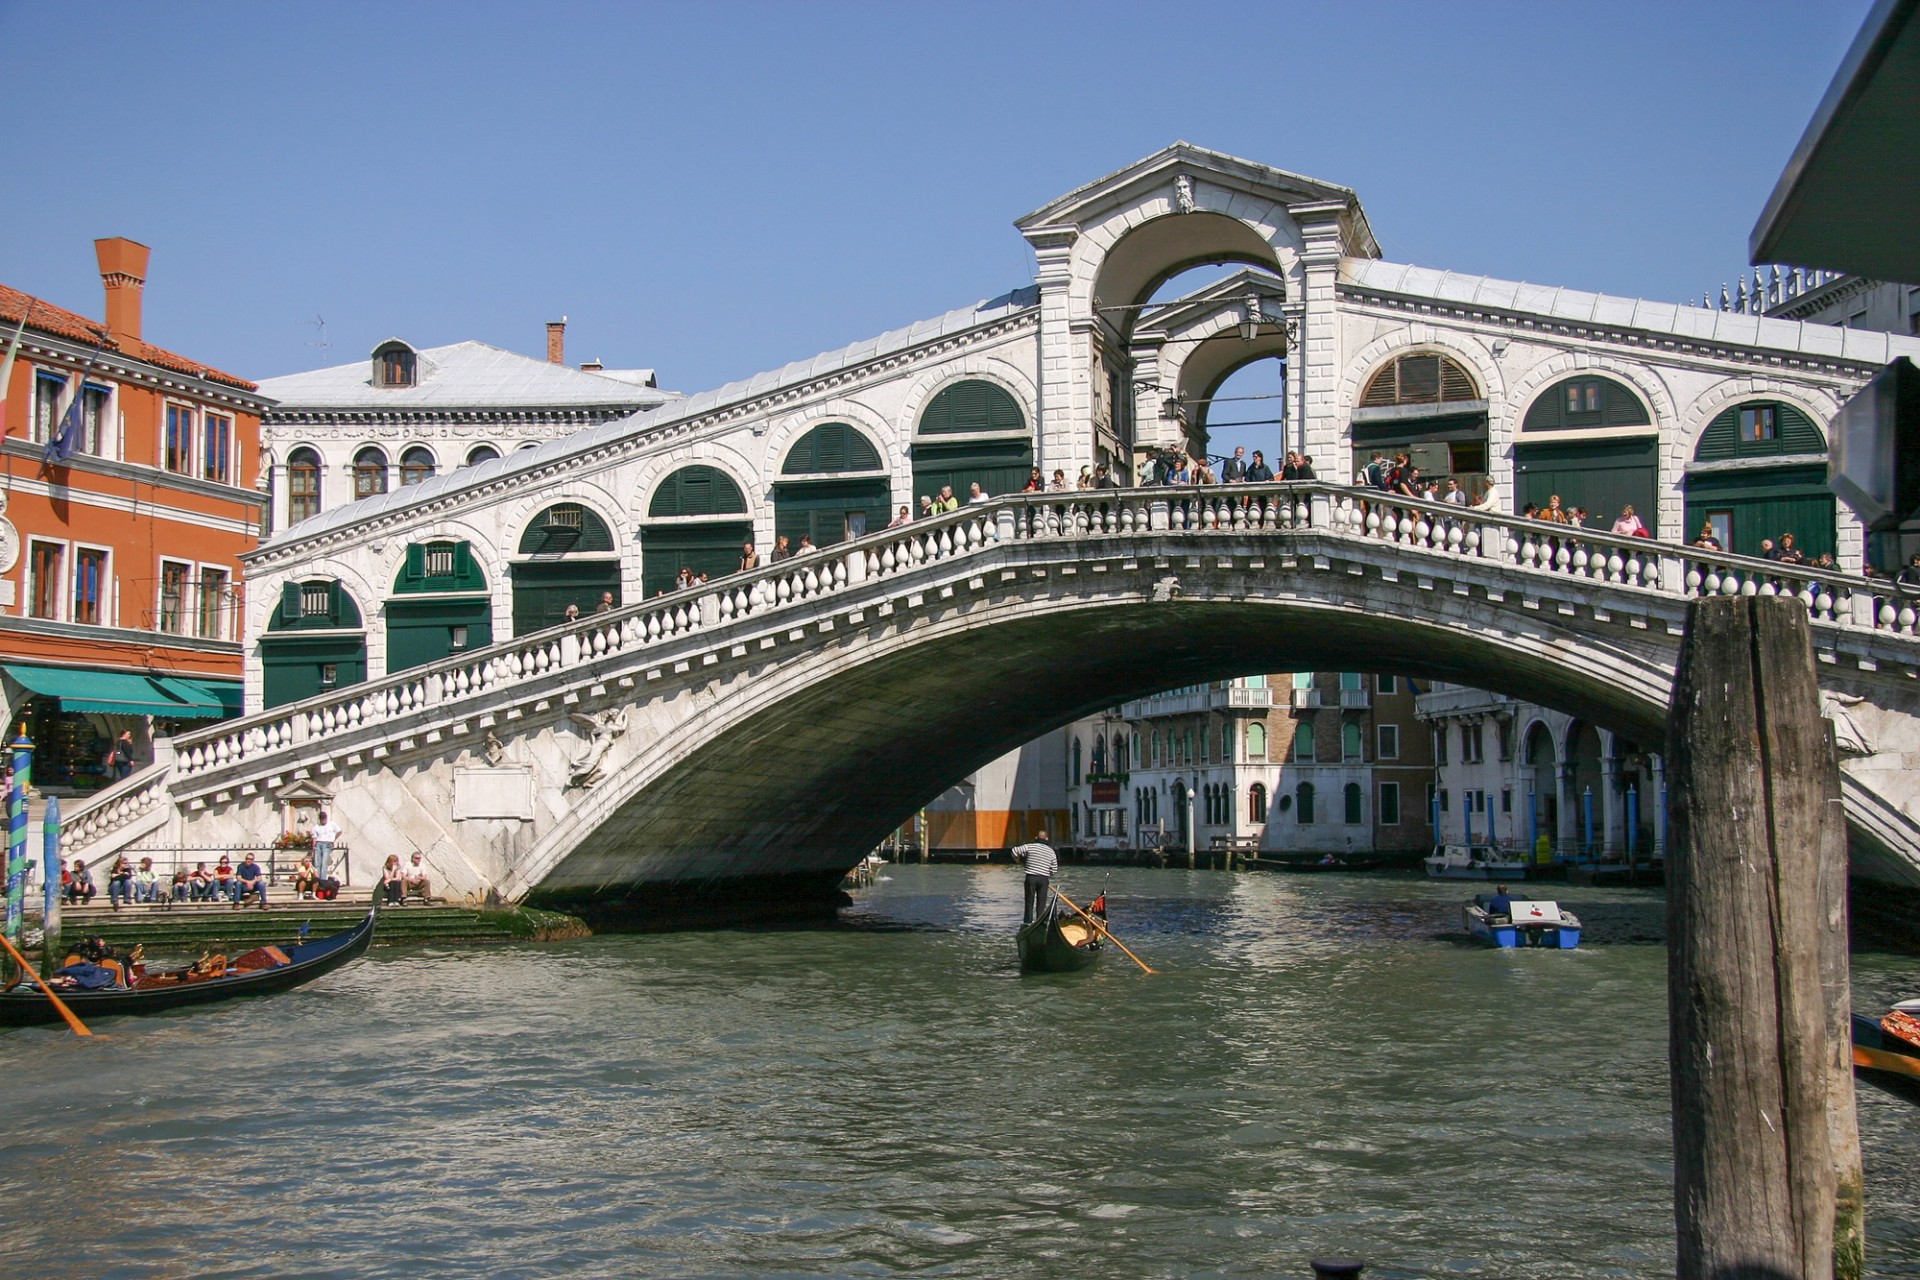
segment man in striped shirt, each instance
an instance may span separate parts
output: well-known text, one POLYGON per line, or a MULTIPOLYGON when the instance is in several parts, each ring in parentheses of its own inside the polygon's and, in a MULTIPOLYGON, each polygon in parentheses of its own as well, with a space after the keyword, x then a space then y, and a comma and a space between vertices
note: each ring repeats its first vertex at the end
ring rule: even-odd
POLYGON ((1013 856, 1024 863, 1024 923, 1032 923, 1045 908, 1052 875, 1057 871, 1059 864, 1057 855, 1048 843, 1048 832, 1042 828, 1033 841, 1015 847, 1012 851, 1013 856))

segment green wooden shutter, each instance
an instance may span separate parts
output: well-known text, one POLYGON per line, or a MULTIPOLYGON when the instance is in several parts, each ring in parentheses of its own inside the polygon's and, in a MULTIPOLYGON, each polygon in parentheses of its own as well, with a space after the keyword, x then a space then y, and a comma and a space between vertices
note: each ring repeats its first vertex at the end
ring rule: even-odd
POLYGON ((425 546, 418 543, 410 543, 406 549, 404 574, 407 582, 417 584, 425 579, 425 546))
POLYGON ((301 583, 294 581, 283 584, 280 611, 280 621, 282 625, 288 624, 301 620, 303 616, 303 587, 301 583))

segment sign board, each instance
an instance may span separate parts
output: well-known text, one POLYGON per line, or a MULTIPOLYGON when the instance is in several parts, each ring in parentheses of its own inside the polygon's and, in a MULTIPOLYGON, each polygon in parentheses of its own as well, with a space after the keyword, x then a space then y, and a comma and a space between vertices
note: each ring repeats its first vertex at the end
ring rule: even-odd
POLYGON ((1117 805, 1121 803, 1120 786, 1118 780, 1102 780, 1091 782, 1091 803, 1095 805, 1117 805))
POLYGON ((485 819, 531 821, 534 817, 534 790, 531 768, 521 767, 455 768, 451 816, 456 820, 485 819))

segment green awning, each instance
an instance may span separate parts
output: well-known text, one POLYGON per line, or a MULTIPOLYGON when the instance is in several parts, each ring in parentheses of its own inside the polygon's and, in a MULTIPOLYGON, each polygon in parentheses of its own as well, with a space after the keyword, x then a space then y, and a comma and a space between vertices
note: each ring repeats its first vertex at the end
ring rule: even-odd
POLYGON ((152 676, 148 678, 166 694, 193 710, 176 713, 179 718, 223 718, 226 713, 225 704, 202 682, 189 678, 152 676))
POLYGON ((234 681, 191 679, 183 682, 196 686, 217 704, 223 717, 235 717, 241 715, 244 709, 244 691, 241 683, 234 681))
POLYGON ((56 699, 63 712, 153 716, 175 719, 219 718, 225 714, 223 703, 198 689, 186 691, 186 682, 163 677, 150 677, 135 673, 7 664, 0 670, 34 694, 56 699), (166 685, 182 686, 177 694, 166 685))

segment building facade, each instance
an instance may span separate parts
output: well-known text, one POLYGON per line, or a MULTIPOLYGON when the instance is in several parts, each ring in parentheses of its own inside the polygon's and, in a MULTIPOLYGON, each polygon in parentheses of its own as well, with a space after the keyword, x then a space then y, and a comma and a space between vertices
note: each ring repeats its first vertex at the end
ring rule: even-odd
POLYGON ((1442 843, 1491 843, 1503 849, 1597 861, 1645 860, 1665 854, 1665 762, 1653 744, 1637 743, 1571 715, 1485 691, 1438 683, 1416 699, 1418 716, 1426 728, 1435 765, 1428 800, 1442 843))
POLYGON ((267 403, 252 383, 146 342, 142 334, 142 296, 150 250, 128 239, 95 241, 105 292, 104 323, 0 285, 0 343, 20 334, 15 363, 4 390, 6 431, 0 519, 0 691, 10 731, 23 730, 37 746, 35 780, 43 789, 89 791, 105 781, 104 754, 121 731, 133 732, 138 759, 147 758, 155 731, 235 713, 240 707, 244 586, 241 556, 256 545, 262 503, 257 487, 259 424, 267 403))

